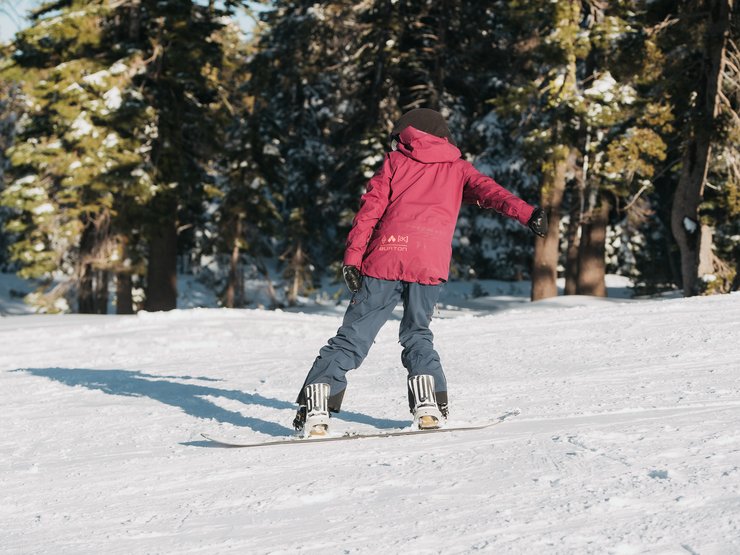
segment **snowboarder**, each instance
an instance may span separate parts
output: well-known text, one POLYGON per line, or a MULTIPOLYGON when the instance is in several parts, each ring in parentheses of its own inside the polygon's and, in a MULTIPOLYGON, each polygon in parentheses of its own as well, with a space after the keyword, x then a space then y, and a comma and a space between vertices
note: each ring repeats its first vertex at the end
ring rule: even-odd
POLYGON ((462 159, 443 116, 435 110, 420 108, 405 113, 394 126, 391 136, 391 150, 367 186, 347 240, 343 264, 343 275, 352 296, 341 326, 336 335, 321 349, 296 399, 299 406, 294 422, 295 429, 306 437, 328 434, 330 412, 339 412, 347 383, 345 373, 360 366, 380 329, 385 323, 399 301, 403 301, 403 315, 398 338, 403 347, 401 360, 408 373, 408 398, 415 425, 422 429, 438 428, 448 417, 447 383, 429 326, 441 286, 448 278, 452 239, 461 203, 466 202, 497 211, 526 225, 537 235, 544 236, 547 231, 547 219, 544 210, 530 205, 475 169, 472 164, 462 159))

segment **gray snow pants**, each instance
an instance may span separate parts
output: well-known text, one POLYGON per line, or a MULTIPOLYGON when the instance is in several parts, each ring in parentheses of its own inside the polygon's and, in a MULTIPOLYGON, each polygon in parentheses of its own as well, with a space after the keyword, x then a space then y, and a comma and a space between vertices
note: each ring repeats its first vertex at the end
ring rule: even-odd
POLYGON ((305 405, 304 386, 315 383, 326 383, 330 385, 329 409, 333 412, 339 412, 347 384, 346 373, 350 370, 358 368, 366 357, 379 331, 389 318, 399 301, 403 301, 404 311, 399 330, 399 340, 403 347, 401 360, 409 375, 431 374, 434 379, 439 404, 447 403, 447 383, 438 355, 433 346, 433 335, 429 328, 435 305, 439 296, 441 286, 386 280, 363 276, 361 287, 353 296, 344 316, 343 322, 336 335, 321 349, 308 374, 297 400, 298 404, 305 405))

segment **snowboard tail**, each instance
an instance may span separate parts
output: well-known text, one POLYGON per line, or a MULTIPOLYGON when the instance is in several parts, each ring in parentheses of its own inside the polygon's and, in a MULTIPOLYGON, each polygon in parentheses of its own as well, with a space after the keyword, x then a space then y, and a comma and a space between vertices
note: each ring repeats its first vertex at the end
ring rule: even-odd
POLYGON ((329 442, 345 441, 359 439, 386 438, 403 436, 472 431, 485 429, 501 423, 506 420, 520 414, 520 410, 513 410, 502 414, 490 422, 478 425, 455 427, 447 427, 432 429, 413 430, 405 429, 367 433, 359 432, 348 432, 341 436, 306 438, 297 436, 284 439, 268 441, 244 443, 221 439, 205 433, 200 434, 207 440, 225 447, 238 448, 244 448, 263 447, 281 445, 304 444, 302 445, 329 442))

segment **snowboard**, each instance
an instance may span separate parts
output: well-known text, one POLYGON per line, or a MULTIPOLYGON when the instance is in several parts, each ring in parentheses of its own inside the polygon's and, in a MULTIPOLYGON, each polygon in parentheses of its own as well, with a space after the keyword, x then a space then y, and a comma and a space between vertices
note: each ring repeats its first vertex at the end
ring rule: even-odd
POLYGON ((225 447, 236 448, 245 448, 264 447, 280 445, 314 444, 318 443, 344 441, 360 439, 385 438, 414 435, 421 435, 482 430, 491 427, 520 414, 520 410, 512 410, 502 414, 491 421, 477 425, 453 427, 446 427, 425 430, 403 429, 375 432, 347 432, 342 435, 337 436, 306 438, 295 436, 283 439, 244 443, 231 440, 220 439, 202 432, 201 436, 214 443, 225 447))

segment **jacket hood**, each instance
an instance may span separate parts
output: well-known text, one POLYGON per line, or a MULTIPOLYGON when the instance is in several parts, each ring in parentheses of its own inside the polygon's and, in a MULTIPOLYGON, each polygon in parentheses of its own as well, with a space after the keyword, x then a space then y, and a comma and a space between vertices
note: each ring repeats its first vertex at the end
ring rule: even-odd
POLYGON ((460 158, 461 154, 460 150, 445 139, 419 130, 411 126, 407 126, 398 136, 400 141, 397 146, 397 150, 410 158, 423 163, 429 163, 452 162, 460 158))

